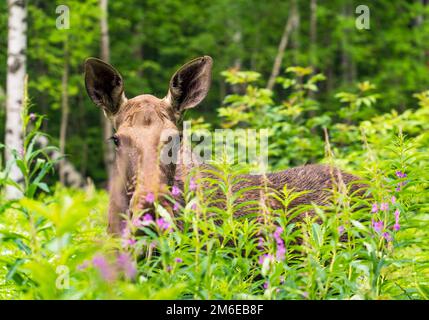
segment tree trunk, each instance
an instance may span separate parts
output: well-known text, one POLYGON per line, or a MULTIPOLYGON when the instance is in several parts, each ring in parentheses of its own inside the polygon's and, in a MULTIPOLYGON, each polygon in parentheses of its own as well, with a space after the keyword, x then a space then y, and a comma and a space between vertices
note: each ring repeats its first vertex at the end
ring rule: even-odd
MULTIPOLYGON (((231 30, 230 40, 231 42, 231 48, 230 55, 232 59, 231 63, 233 70, 240 71, 242 67, 243 46, 242 39, 242 24, 240 12, 241 8, 238 2, 230 4, 231 16, 227 21, 227 26, 229 30, 231 30)), ((234 94, 244 94, 245 88, 244 84, 230 84, 228 89, 234 94)))
MULTIPOLYGON (((352 31, 348 28, 343 28, 343 34, 341 40, 341 60, 342 76, 342 80, 343 84, 349 84, 355 82, 357 76, 356 65, 352 57, 349 52, 349 48, 348 34, 352 31)), ((344 4, 342 11, 342 15, 346 17, 350 15, 350 7, 348 4, 344 4)))
POLYGON ((82 177, 85 177, 87 173, 88 155, 88 139, 86 138, 88 133, 87 126, 87 122, 84 103, 83 102, 83 97, 84 96, 80 95, 76 98, 78 99, 77 104, 78 104, 79 118, 80 127, 79 130, 80 136, 83 137, 82 142, 83 143, 81 151, 81 164, 79 170, 80 173, 82 177))
POLYGON ((315 68, 317 57, 316 50, 317 52, 317 0, 311 0, 310 7, 310 65, 314 68, 315 68))
MULTIPOLYGON (((24 105, 24 92, 26 71, 27 27, 27 5, 26 1, 8 0, 9 17, 8 20, 8 46, 6 107, 5 158, 6 162, 13 160, 12 149, 22 153, 23 151, 23 132, 21 115, 24 105)), ((17 165, 12 165, 9 175, 10 178, 17 183, 22 184, 23 180, 23 176, 17 165)), ((10 199, 15 199, 21 197, 22 193, 16 188, 12 186, 6 186, 6 197, 10 199)))
MULTIPOLYGON (((76 169, 73 164, 65 159, 63 159, 63 168, 65 179, 64 184, 75 188, 79 188, 85 186, 85 180, 83 176, 76 169)), ((45 136, 38 136, 36 141, 39 148, 43 148, 49 146, 49 139, 45 136)), ((56 150, 51 150, 47 152, 47 153, 50 158, 55 161, 63 157, 62 153, 56 150)))
POLYGON ((300 25, 301 21, 299 7, 296 2, 297 1, 293 1, 292 4, 292 13, 293 13, 295 17, 294 18, 295 24, 294 24, 291 36, 291 45, 292 61, 293 65, 299 65, 299 55, 301 42, 300 35, 300 25))
MULTIPOLYGON (((108 181, 110 181, 112 173, 112 169, 114 160, 114 149, 112 144, 108 143, 108 139, 112 136, 113 130, 111 122, 105 117, 103 111, 100 113, 103 129, 103 153, 105 166, 108 173, 108 181)), ((108 27, 108 0, 100 0, 101 18, 100 24, 101 28, 101 59, 110 64, 109 30, 108 27)))
MULTIPOLYGON (((139 61, 144 61, 144 23, 146 8, 144 6, 143 10, 144 14, 139 15, 138 20, 138 22, 136 23, 134 32, 132 36, 133 41, 135 44, 134 55, 136 60, 139 61)), ((143 68, 139 68, 137 72, 137 75, 140 79, 144 77, 144 70, 143 68)))
MULTIPOLYGON (((425 22, 425 17, 424 12, 420 12, 415 19, 415 24, 416 28, 420 28, 425 22)), ((428 52, 426 51, 428 50, 419 50, 419 56, 421 61, 426 64, 426 60, 428 52)), ((424 8, 428 3, 428 0, 419 0, 416 2, 420 2, 424 8)))
MULTIPOLYGON (((241 28, 239 25, 238 27, 232 38, 232 40, 236 48, 240 48, 241 50, 242 42, 242 35, 241 28)), ((242 66, 242 64, 241 55, 237 55, 235 58, 234 63, 234 68, 237 68, 235 69, 240 70, 242 66)))
MULTIPOLYGON (((329 58, 324 60, 323 67, 323 72, 326 76, 326 80, 324 88, 324 93, 327 94, 331 93, 334 87, 335 81, 335 66, 337 65, 336 60, 336 54, 337 56, 336 49, 337 44, 333 44, 332 33, 323 33, 321 41, 321 46, 324 48, 334 48, 330 50, 327 56, 329 58)), ((333 27, 328 24, 327 26, 328 28, 333 27)))
MULTIPOLYGON (((317 57, 316 53, 317 47, 317 0, 311 0, 310 5, 310 30, 309 34, 310 42, 310 56, 309 54, 310 61, 310 65, 315 71, 316 69, 317 57)), ((315 110, 310 110, 308 115, 312 118, 316 116, 315 110)), ((312 99, 315 97, 315 92, 311 90, 309 92, 309 98, 312 99)), ((316 128, 314 127, 310 129, 313 134, 316 134, 316 128)))
MULTIPOLYGON (((235 50, 234 51, 236 55, 233 62, 233 69, 240 71, 242 67, 242 57, 241 59, 242 51, 242 37, 241 26, 237 23, 236 22, 232 24, 236 26, 234 26, 236 31, 234 33, 232 37, 232 42, 234 45, 235 50)), ((232 83, 231 88, 232 93, 237 94, 244 94, 245 92, 245 86, 243 85, 237 84, 233 84, 232 83)))
MULTIPOLYGON (((417 27, 421 26, 424 22, 424 13, 422 12, 416 16, 415 20, 415 24, 417 27)), ((426 6, 428 2, 427 0, 419 0, 415 1, 418 3, 419 2, 423 5, 421 6, 426 6)))
POLYGON ((283 58, 289 39, 291 33, 293 29, 296 25, 298 21, 297 20, 297 5, 295 0, 291 3, 291 8, 288 19, 283 32, 278 48, 277 54, 275 59, 270 77, 266 88, 272 90, 274 86, 276 78, 279 74, 283 58))
MULTIPOLYGON (((69 98, 68 93, 69 71, 69 58, 68 37, 66 37, 64 41, 64 60, 62 80, 62 94, 61 105, 62 113, 61 118, 59 146, 60 146, 60 152, 65 158, 65 150, 66 146, 67 132, 69 113, 69 98)), ((65 168, 65 160, 64 158, 59 161, 59 168, 60 182, 64 185, 66 181, 64 166, 65 168)))

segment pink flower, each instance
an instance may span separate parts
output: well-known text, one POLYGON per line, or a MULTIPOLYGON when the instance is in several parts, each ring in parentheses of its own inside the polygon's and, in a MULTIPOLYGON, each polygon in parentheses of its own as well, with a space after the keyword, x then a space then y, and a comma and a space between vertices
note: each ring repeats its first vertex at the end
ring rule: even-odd
POLYGON ((132 222, 135 227, 138 227, 147 226, 151 224, 152 221, 153 223, 153 218, 151 214, 149 213, 147 213, 142 216, 144 217, 134 218, 132 222))
POLYGON ((381 211, 388 211, 389 209, 389 204, 387 203, 381 203, 380 208, 381 211))
POLYGON ((137 242, 137 240, 133 238, 129 238, 131 239, 127 239, 126 242, 125 242, 127 246, 134 246, 137 242))
POLYGON ((150 225, 153 221, 153 218, 151 214, 147 213, 143 216, 143 218, 140 224, 142 225, 140 226, 146 226, 150 225))
POLYGON ((400 213, 399 209, 396 209, 394 213, 395 217, 395 222, 394 227, 393 227, 395 231, 399 231, 400 227, 399 221, 400 217, 400 213))
POLYGON ((133 226, 138 227, 140 227, 142 222, 141 222, 140 218, 133 218, 132 221, 133 226))
POLYGON ((385 232, 384 231, 383 236, 386 240, 387 241, 389 242, 393 240, 392 236, 389 234, 391 233, 385 232))
POLYGON ((146 195, 145 200, 146 202, 152 204, 150 203, 154 203, 155 199, 155 197, 153 193, 152 192, 148 192, 146 195))
POLYGON ((345 230, 344 225, 343 227, 342 225, 338 227, 338 232, 341 236, 343 234, 345 230))
POLYGON ((395 220, 398 221, 399 221, 400 212, 399 209, 396 209, 394 213, 395 217, 395 220))
POLYGON ((262 248, 264 247, 264 240, 261 236, 260 238, 259 236, 258 243, 257 247, 261 249, 262 248))
POLYGON ((132 260, 131 256, 127 253, 120 253, 117 259, 117 263, 119 267, 124 273, 125 277, 129 279, 134 279, 137 273, 136 263, 132 260))
POLYGON ((284 244, 277 246, 276 257, 276 259, 279 261, 283 261, 285 259, 286 249, 284 245, 284 244))
POLYGON ((391 198, 391 203, 394 204, 396 203, 396 198, 397 197, 393 196, 391 198))
POLYGON ((179 204, 177 203, 179 202, 174 202, 173 210, 176 211, 178 211, 180 208, 179 204))
POLYGON ((176 259, 175 257, 175 262, 178 263, 182 263, 183 261, 183 259, 179 257, 177 257, 176 259))
POLYGON ((273 233, 275 239, 277 240, 278 238, 279 240, 282 232, 283 232, 283 228, 281 227, 277 227, 277 228, 274 233, 274 235, 273 233))
POLYGON ((116 273, 114 269, 112 268, 104 257, 100 255, 98 255, 93 258, 92 262, 94 266, 98 269, 103 279, 108 282, 113 282, 116 278, 116 273))
POLYGON ((172 190, 172 194, 173 196, 177 196, 180 195, 181 192, 179 188, 175 185, 173 185, 172 190))
MULTIPOLYGON (((122 247, 125 248, 130 247, 128 246, 133 246, 135 245, 137 241, 136 240, 132 238, 132 235, 129 227, 125 227, 122 231, 122 247)), ((137 224, 134 220, 133 223, 135 225, 137 224)))
POLYGON ((396 189, 395 189, 397 192, 401 191, 402 187, 406 185, 407 185, 408 181, 401 181, 403 182, 399 182, 397 185, 396 189))
POLYGON ((156 223, 160 229, 164 231, 164 230, 168 230, 170 229, 170 225, 165 219, 161 218, 160 218, 156 220, 156 223))
POLYGON ((131 232, 129 227, 125 226, 122 230, 122 236, 123 238, 127 238, 131 236, 131 232))
POLYGON ((263 286, 265 288, 263 289, 268 289, 269 285, 269 282, 267 282, 269 281, 265 282, 263 286))
POLYGON ((282 240, 281 235, 283 232, 283 228, 281 227, 277 227, 277 228, 273 234, 273 236, 276 241, 277 246, 276 257, 277 260, 280 261, 284 260, 286 251, 283 239, 282 240))
POLYGON ((383 230, 384 226, 384 225, 383 221, 381 221, 377 222, 373 220, 372 222, 372 226, 374 230, 378 233, 379 233, 383 230))
POLYGON ((399 178, 403 178, 407 177, 407 174, 402 172, 403 171, 396 171, 396 176, 399 178))
POLYGON ((195 181, 195 178, 193 177, 190 179, 189 188, 192 192, 193 191, 196 189, 197 185, 195 181))
POLYGON ((375 203, 372 205, 372 209, 371 212, 373 213, 377 213, 378 211, 378 207, 377 203, 375 203))

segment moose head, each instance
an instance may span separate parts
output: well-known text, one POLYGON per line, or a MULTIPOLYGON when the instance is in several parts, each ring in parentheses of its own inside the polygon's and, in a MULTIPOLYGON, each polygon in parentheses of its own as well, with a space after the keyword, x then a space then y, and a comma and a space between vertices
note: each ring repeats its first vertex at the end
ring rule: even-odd
MULTIPOLYGON (((85 83, 87 92, 92 101, 103 110, 106 117, 112 122, 115 132, 111 139, 115 146, 116 151, 114 170, 110 184, 109 222, 108 231, 114 234, 120 234, 122 227, 121 214, 132 214, 134 210, 148 209, 152 206, 153 198, 158 198, 167 193, 174 180, 177 161, 163 161, 163 147, 176 136, 180 136, 178 123, 184 110, 195 107, 204 99, 209 90, 211 79, 212 57, 204 56, 193 60, 182 66, 171 78, 166 96, 161 99, 149 94, 143 94, 128 100, 125 94, 123 78, 117 70, 110 65, 96 58, 88 58, 85 63, 85 83)), ((173 148, 167 152, 177 152, 178 148, 173 148)), ((164 157, 169 159, 173 157, 164 157)))

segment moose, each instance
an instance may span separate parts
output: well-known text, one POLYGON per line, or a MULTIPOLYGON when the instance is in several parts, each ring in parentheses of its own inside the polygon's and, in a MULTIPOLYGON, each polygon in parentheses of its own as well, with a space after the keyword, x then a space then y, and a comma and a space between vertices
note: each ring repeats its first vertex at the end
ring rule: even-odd
MULTIPOLYGON (((213 59, 207 55, 190 61, 177 70, 171 78, 166 96, 161 99, 149 94, 143 94, 128 100, 125 94, 123 78, 114 67, 96 58, 88 58, 85 62, 85 86, 90 99, 103 110, 106 117, 111 121, 115 131, 112 139, 116 147, 116 152, 113 178, 110 184, 110 200, 108 212, 108 232, 114 235, 119 235, 123 227, 123 214, 131 214, 140 208, 150 209, 154 201, 148 201, 148 193, 158 199, 169 192, 177 179, 182 187, 191 167, 201 165, 194 163, 164 163, 159 160, 161 148, 167 142, 162 138, 163 132, 167 131, 180 136, 179 122, 185 110, 195 107, 206 97, 210 87, 213 59)), ((263 175, 245 175, 234 188, 237 190, 245 187, 266 185, 275 190, 281 190, 285 187, 304 194, 291 201, 290 207, 302 204, 324 204, 329 200, 334 185, 340 181, 352 192, 360 191, 363 186, 357 177, 328 165, 310 164, 263 175)), ((249 189, 244 198, 257 200, 262 194, 255 189, 249 189)), ((187 151, 181 146, 177 150, 179 157, 187 151)), ((271 203, 275 207, 279 203, 271 203)))

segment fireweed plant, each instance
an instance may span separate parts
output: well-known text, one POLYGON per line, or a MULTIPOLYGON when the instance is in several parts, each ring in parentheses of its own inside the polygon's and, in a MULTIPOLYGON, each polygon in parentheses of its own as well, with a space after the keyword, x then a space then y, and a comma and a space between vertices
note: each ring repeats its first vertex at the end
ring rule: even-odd
MULTIPOLYGON (((25 123, 33 128, 25 133, 25 151, 16 153, 16 161, 24 174, 23 199, 16 201, 1 200, 0 223, 0 299, 53 299, 429 299, 429 194, 428 190, 429 92, 415 94, 420 107, 399 114, 395 112, 374 116, 371 121, 360 122, 358 118, 336 120, 331 113, 318 114, 319 103, 309 97, 308 92, 317 90, 316 83, 323 80, 323 75, 313 76, 310 68, 293 68, 287 70, 291 78, 280 78, 279 82, 286 90, 283 102, 275 103, 271 92, 257 87, 257 73, 226 73, 228 82, 244 87, 243 93, 228 96, 220 115, 228 118, 228 127, 253 126, 257 128, 276 118, 269 137, 276 143, 273 160, 282 158, 283 165, 304 162, 311 159, 340 167, 361 177, 369 187, 364 197, 350 194, 341 180, 333 188, 331 201, 323 206, 309 205, 290 208, 289 204, 300 194, 286 187, 280 192, 271 190, 265 186, 259 187, 260 200, 236 202, 246 190, 234 190, 232 186, 253 168, 246 165, 230 165, 225 161, 211 162, 211 168, 193 172, 188 177, 183 189, 174 183, 169 197, 159 203, 150 193, 145 201, 154 203, 155 211, 139 211, 131 218, 125 217, 125 228, 121 237, 113 238, 106 234, 106 211, 107 195, 90 184, 83 190, 73 190, 44 182, 54 163, 32 142, 38 134, 41 121, 38 115, 24 113, 25 123), (234 217, 235 212, 244 207, 249 208, 246 217, 234 217), (273 198, 283 205, 275 211, 268 205, 273 198), (304 112, 314 112, 312 120, 303 121, 304 112), (291 152, 281 151, 288 143, 292 146, 291 152), (243 109, 234 116, 232 105, 243 109), (222 198, 214 195, 215 187, 221 192, 222 198), (168 210, 174 210, 175 219, 171 218, 168 210), (293 144, 300 139, 302 149, 293 144), (324 126, 328 129, 316 135, 324 126), (313 154, 313 147, 321 148, 313 154)), ((380 97, 368 93, 372 86, 362 85, 358 92, 338 96, 348 105, 346 114, 364 110, 380 97), (356 103, 367 95, 373 96, 365 102, 356 103)), ((7 173, 10 164, 6 164, 2 173, 1 186, 8 184, 7 173)))

